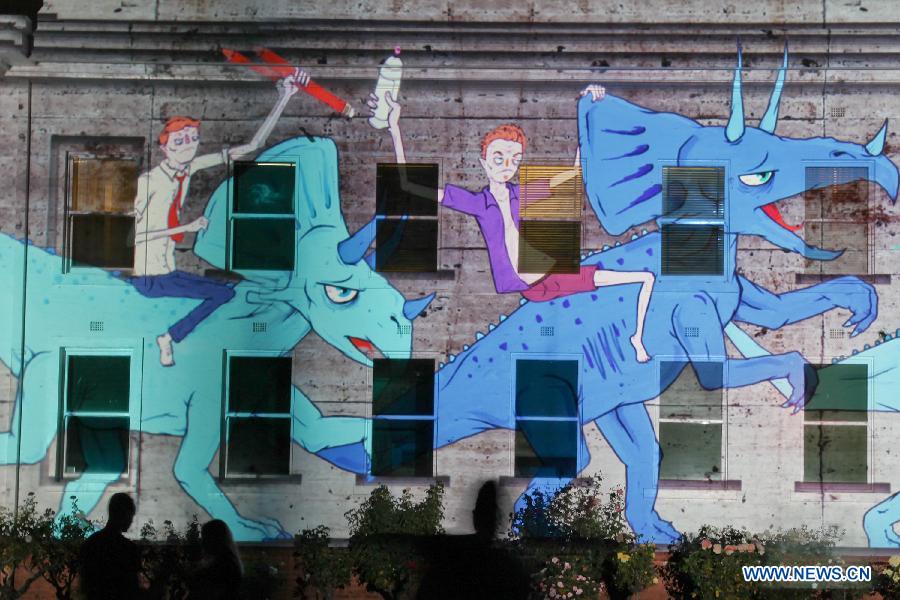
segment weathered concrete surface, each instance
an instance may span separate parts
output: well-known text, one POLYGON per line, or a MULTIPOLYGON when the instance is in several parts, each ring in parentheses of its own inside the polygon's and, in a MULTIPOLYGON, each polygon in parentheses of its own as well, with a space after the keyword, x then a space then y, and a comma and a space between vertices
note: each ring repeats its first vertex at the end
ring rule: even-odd
MULTIPOLYGON (((52 2, 44 10, 60 20, 41 22, 32 66, 15 66, 0 82, 0 130, 6 143, 0 157, 0 232, 23 235, 27 209, 29 239, 61 250, 65 187, 61 177, 66 151, 138 148, 145 169, 161 161, 155 139, 165 118, 184 113, 203 119, 201 151, 247 141, 275 100, 274 87, 251 73, 223 65, 217 48, 270 45, 359 108, 377 78, 377 64, 398 43, 404 46, 403 127, 410 160, 440 160, 442 182, 481 188, 485 180, 477 159, 480 135, 502 122, 520 122, 529 137, 528 160, 570 161, 576 145, 575 98, 583 84, 599 80, 613 93, 656 110, 679 112, 711 125, 726 122, 736 36, 744 41, 747 86, 745 100, 748 119, 759 119, 765 108, 786 33, 791 43, 791 68, 781 108, 780 134, 790 136, 828 135, 859 142, 867 140, 886 118, 898 117, 897 18, 872 3, 766 2, 760 14, 755 3, 673 2, 656 12, 604 2, 543 4, 529 17, 530 5, 508 9, 453 3, 453 15, 429 16, 448 7, 440 3, 268 3, 252 15, 238 2, 52 2), (277 18, 311 17, 366 15, 372 22, 271 22, 277 18), (26 165, 30 165, 30 201, 26 204, 26 165), (411 18, 428 24, 396 23, 411 18), (30 133, 31 156, 24 150, 30 133)), ((687 531, 707 522, 752 528, 837 524, 847 529, 845 545, 864 545, 861 517, 882 495, 865 493, 795 493, 794 482, 802 479, 802 418, 786 415, 773 388, 765 384, 726 392, 724 478, 742 481, 742 491, 660 490, 659 511, 687 531)), ((452 279, 394 277, 393 284, 409 297, 437 291, 433 307, 415 325, 414 349, 440 361, 517 304, 517 297, 495 295, 480 232, 469 218, 446 211, 440 215, 440 265, 455 272, 452 279)), ((276 514, 290 530, 324 523, 345 534, 343 513, 372 489, 295 447, 292 466, 303 482, 260 487, 232 484, 225 490, 248 517, 276 514)), ((369 128, 364 119, 340 120, 307 96, 297 95, 269 139, 272 143, 304 132, 332 137, 339 147, 343 213, 352 230, 372 218, 376 163, 393 159, 388 135, 369 128)), ((328 414, 369 415, 372 374, 311 334, 296 348, 294 381, 328 414)), ((450 531, 467 531, 474 492, 482 480, 512 473, 511 432, 492 431, 436 452, 436 473, 450 475, 446 524, 450 531)), ((879 284, 880 317, 860 339, 832 338, 848 315, 840 310, 776 331, 747 328, 771 352, 799 349, 812 361, 826 363, 900 326, 900 287, 879 284)), ((178 439, 140 434, 134 445, 140 477, 109 491, 139 491, 139 519, 186 519, 200 509, 183 494, 171 474, 178 439)), ((751 237, 741 242, 739 265, 742 274, 778 292, 797 289, 794 273, 804 269, 804 261, 751 237)), ((870 481, 899 484, 900 469, 891 446, 900 429, 897 415, 870 416, 870 481)), ((871 234, 871 272, 899 277, 895 246, 900 227, 899 211, 877 192, 870 201, 884 213, 871 234)), ((55 505, 63 488, 51 479, 56 454, 52 448, 43 464, 22 468, 22 488, 55 505)), ((615 485, 624 481, 623 467, 593 426, 586 427, 594 471, 615 485)), ((207 195, 227 173, 220 167, 196 176, 186 205, 187 219, 200 213, 207 195)), ((608 236, 586 212, 582 237, 587 250, 631 236, 608 236)), ((6 426, 15 380, 0 378, 0 430, 6 426)), ((788 223, 804 220, 802 198, 781 203, 788 223)), ((190 237, 178 257, 179 265, 199 272, 205 266, 190 253, 190 237)), ((900 160, 900 144, 891 130, 887 153, 900 160)), ((523 486, 504 486, 505 510, 523 486)), ((0 467, 0 480, 9 491, 13 469, 0 467)))

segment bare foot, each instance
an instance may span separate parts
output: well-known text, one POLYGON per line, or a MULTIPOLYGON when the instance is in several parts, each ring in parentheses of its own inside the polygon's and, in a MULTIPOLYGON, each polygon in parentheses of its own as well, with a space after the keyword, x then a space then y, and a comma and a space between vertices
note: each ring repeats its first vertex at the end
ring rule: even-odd
POLYGON ((168 332, 155 338, 160 349, 160 363, 166 367, 172 366, 175 364, 173 354, 173 349, 172 345, 173 341, 171 336, 168 332))
POLYGON ((647 352, 639 336, 635 335, 630 338, 631 343, 634 348, 636 352, 638 362, 643 363, 648 362, 651 358, 647 352))

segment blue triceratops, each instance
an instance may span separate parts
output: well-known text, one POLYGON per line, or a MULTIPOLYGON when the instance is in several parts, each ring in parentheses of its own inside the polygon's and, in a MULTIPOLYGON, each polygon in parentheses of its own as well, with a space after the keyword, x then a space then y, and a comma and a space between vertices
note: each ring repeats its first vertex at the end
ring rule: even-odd
MULTIPOLYGON (((10 284, 1 296, 3 315, 21 315, 23 267, 27 263, 25 356, 11 349, 21 347, 21 322, 3 329, 0 359, 20 381, 10 430, 0 435, 0 464, 36 464, 44 459, 58 431, 60 352, 128 351, 132 358, 132 368, 130 424, 134 431, 183 437, 173 471, 181 486, 211 517, 226 520, 238 540, 255 540, 288 535, 277 521, 265 516, 256 520, 240 515, 210 472, 210 464, 220 445, 224 351, 288 354, 311 330, 355 362, 372 366, 367 350, 374 344, 388 356, 408 357, 411 349, 411 322, 432 299, 408 300, 371 268, 366 253, 375 232, 372 223, 350 236, 340 211, 336 148, 331 140, 300 137, 283 142, 262 152, 258 160, 296 162, 296 267, 292 273, 253 272, 234 287, 235 297, 207 318, 182 345, 176 365, 165 369, 155 358, 154 331, 166 329, 175 316, 190 310, 197 301, 171 298, 151 299, 141 295, 127 282, 99 269, 78 269, 64 274, 62 257, 5 235, 0 236, 0 280, 10 284), (72 315, 102 314, 105 337, 85 338, 72 315), (265 323, 267 335, 252 335, 250 323, 265 323)), ((352 417, 323 417, 301 389, 292 388, 291 438, 305 449, 349 469, 366 470, 366 420, 352 417)), ((74 495, 80 508, 89 513, 127 465, 122 458, 117 468, 95 472, 93 462, 111 463, 108 457, 90 455, 92 448, 84 443, 88 466, 82 475, 65 486, 63 510, 74 495)), ((194 251, 214 265, 224 267, 229 179, 216 188, 205 211, 210 228, 198 238, 194 251)))

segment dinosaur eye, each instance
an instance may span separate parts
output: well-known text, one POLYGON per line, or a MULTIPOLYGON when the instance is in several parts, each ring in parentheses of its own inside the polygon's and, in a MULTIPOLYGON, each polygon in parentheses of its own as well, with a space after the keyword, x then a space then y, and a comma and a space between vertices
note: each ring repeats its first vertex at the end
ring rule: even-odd
POLYGON ((768 183, 774 175, 774 171, 766 171, 762 172, 749 174, 739 176, 740 181, 744 184, 750 186, 759 186, 768 183))
POLYGON ((329 300, 337 304, 345 304, 355 301, 359 294, 359 290, 335 286, 327 284, 323 284, 325 289, 326 294, 329 300))

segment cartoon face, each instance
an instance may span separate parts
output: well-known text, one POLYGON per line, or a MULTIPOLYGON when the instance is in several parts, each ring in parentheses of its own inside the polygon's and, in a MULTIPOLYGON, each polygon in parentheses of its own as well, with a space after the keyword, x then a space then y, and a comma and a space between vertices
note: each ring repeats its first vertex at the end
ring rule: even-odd
POLYGON ((190 162, 196 155, 199 143, 199 132, 196 127, 188 126, 180 130, 170 133, 166 144, 160 146, 168 161, 180 164, 185 164, 190 162))
POLYGON ((521 143, 510 140, 496 139, 489 144, 486 150, 486 158, 479 159, 490 181, 497 183, 506 183, 513 178, 523 157, 523 149, 521 143))

